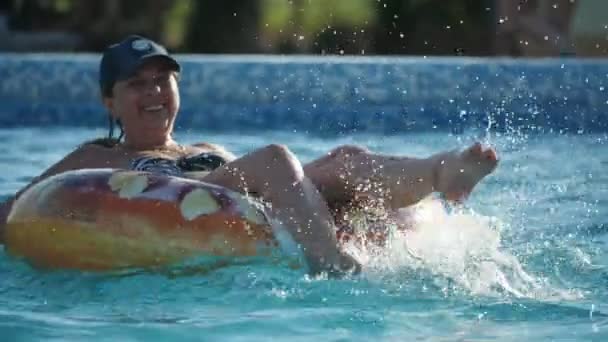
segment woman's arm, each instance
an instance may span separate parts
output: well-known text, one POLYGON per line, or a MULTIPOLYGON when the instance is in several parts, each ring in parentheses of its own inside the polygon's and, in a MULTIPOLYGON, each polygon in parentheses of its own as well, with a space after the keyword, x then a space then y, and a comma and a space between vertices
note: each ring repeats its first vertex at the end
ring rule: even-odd
POLYGON ((32 186, 45 179, 52 176, 66 171, 87 168, 95 168, 116 167, 116 158, 111 158, 109 149, 95 145, 86 144, 76 149, 61 160, 50 167, 40 175, 36 177, 27 185, 16 193, 16 194, 0 204, 0 243, 4 242, 4 228, 13 203, 24 192, 32 186))

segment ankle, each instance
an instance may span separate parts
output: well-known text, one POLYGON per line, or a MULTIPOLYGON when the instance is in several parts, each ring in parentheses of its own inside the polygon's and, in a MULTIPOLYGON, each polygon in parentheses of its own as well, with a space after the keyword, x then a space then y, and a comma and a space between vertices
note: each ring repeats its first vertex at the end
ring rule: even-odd
POLYGON ((441 192, 445 190, 444 187, 445 187, 442 181, 443 177, 443 173, 447 160, 447 158, 450 152, 442 152, 430 157, 429 159, 432 166, 431 182, 432 192, 441 192))

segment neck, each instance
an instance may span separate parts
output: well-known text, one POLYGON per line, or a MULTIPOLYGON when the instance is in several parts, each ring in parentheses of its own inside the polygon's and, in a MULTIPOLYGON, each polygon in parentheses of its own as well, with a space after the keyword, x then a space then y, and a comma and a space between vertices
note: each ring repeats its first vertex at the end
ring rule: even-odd
POLYGON ((140 151, 150 150, 154 150, 166 148, 175 147, 179 145, 170 137, 164 138, 166 139, 155 141, 135 141, 125 138, 124 146, 129 149, 140 151))

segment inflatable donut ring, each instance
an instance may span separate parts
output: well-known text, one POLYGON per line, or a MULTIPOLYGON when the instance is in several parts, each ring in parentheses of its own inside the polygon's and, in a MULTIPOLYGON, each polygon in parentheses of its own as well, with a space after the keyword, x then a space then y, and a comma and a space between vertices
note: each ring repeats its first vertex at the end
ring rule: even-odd
POLYGON ((87 270, 107 270, 137 267, 149 267, 169 265, 194 257, 234 257, 269 256, 275 253, 297 255, 299 251, 289 233, 277 226, 270 224, 262 205, 226 188, 198 181, 144 172, 110 169, 90 169, 66 172, 46 179, 25 191, 14 204, 8 217, 5 232, 5 243, 8 253, 25 259, 35 266, 87 270))

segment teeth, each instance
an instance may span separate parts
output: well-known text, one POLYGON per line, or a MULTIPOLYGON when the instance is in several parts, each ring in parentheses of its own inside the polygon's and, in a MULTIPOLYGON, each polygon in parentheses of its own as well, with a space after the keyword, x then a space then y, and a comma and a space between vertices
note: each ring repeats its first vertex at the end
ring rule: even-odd
POLYGON ((158 106, 153 106, 145 107, 144 110, 147 111, 158 111, 162 109, 163 109, 164 106, 162 105, 156 105, 158 106))

